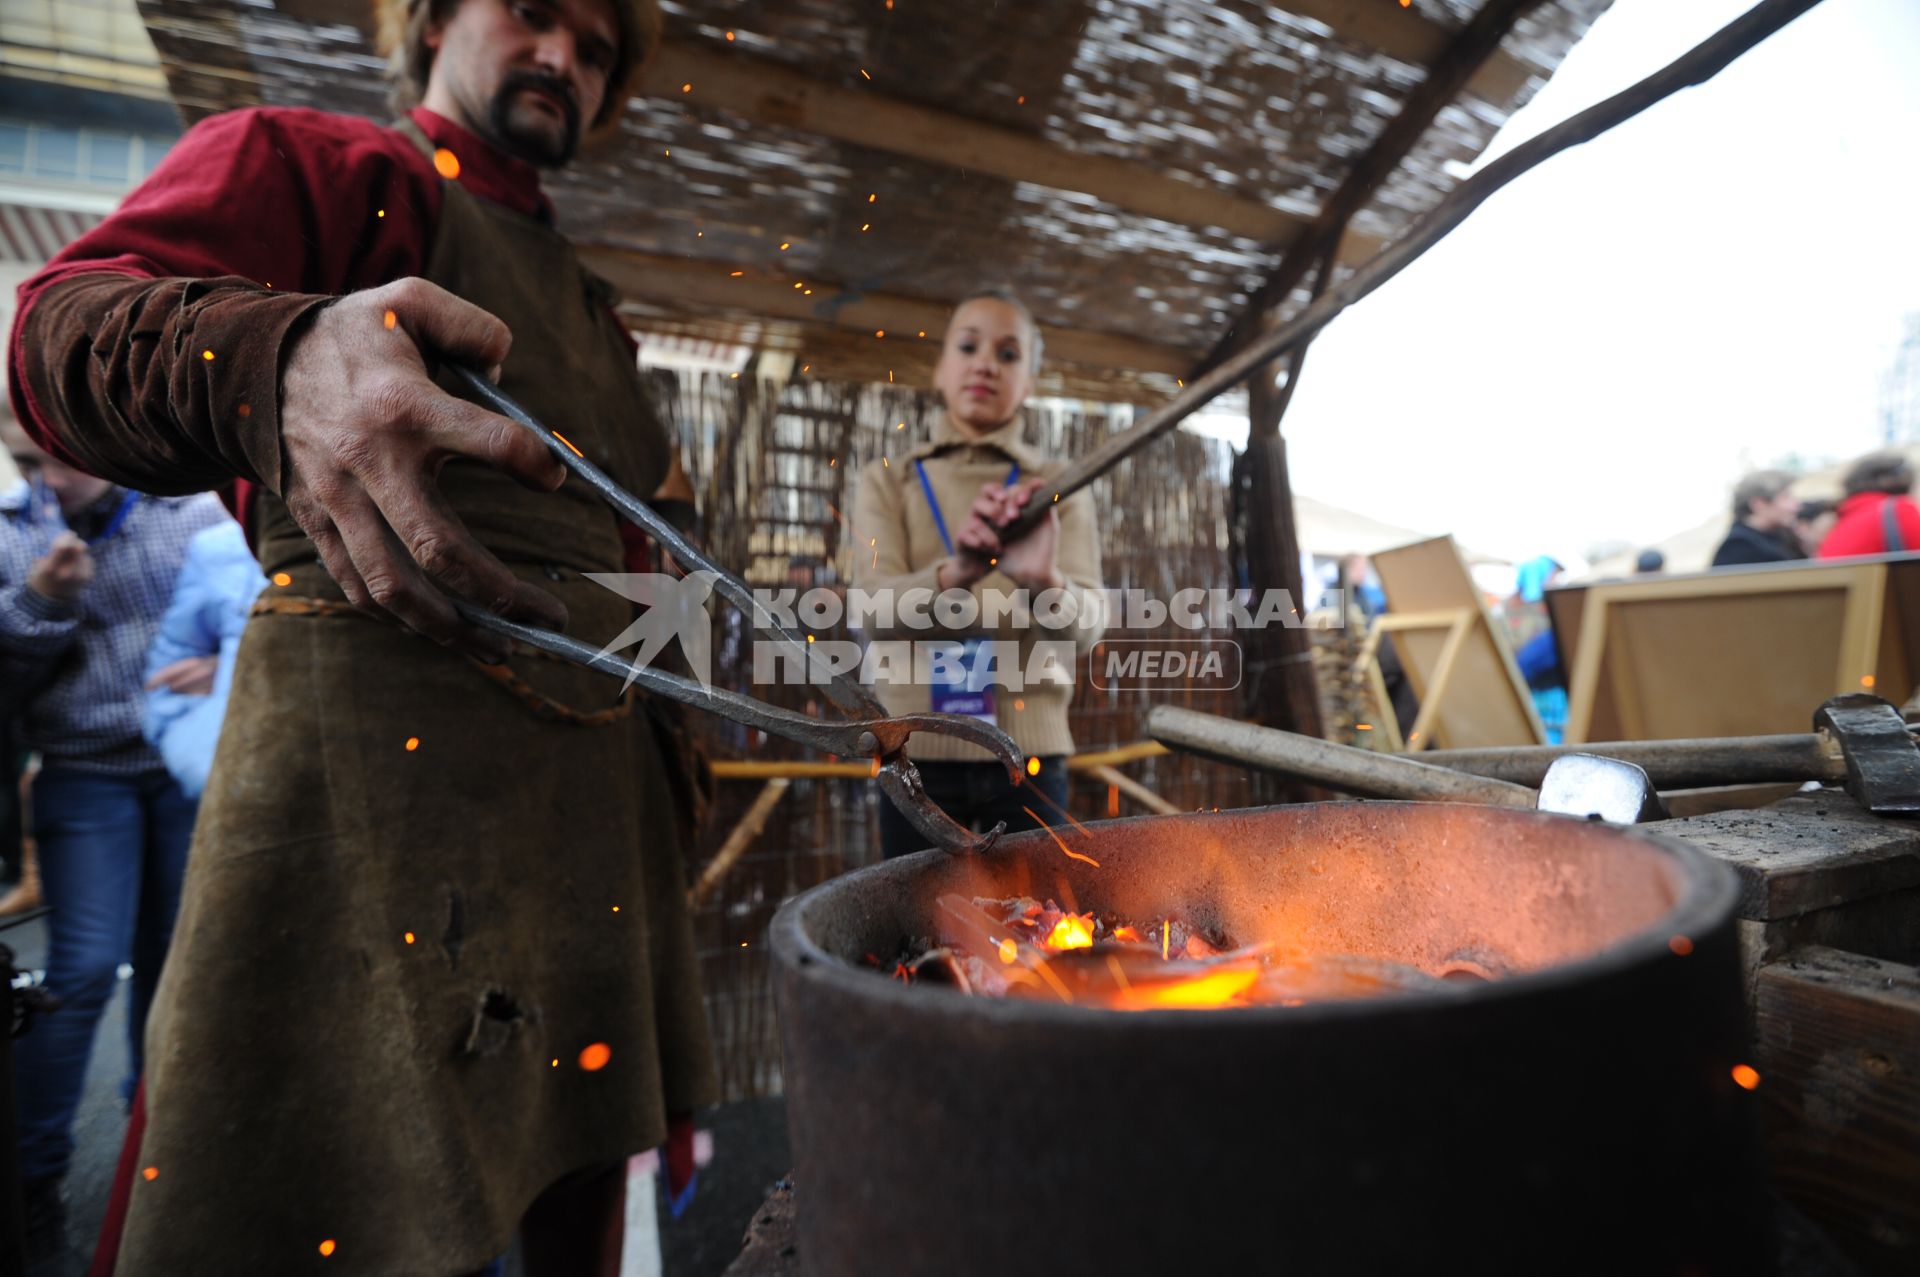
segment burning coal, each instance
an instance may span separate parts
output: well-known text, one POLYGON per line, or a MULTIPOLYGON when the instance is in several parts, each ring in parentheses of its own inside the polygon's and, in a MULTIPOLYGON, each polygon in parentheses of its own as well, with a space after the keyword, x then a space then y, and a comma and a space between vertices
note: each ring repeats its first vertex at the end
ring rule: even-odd
POLYGON ((1414 968, 1375 958, 1289 953, 1272 943, 1241 945, 1172 917, 1150 922, 1124 921, 1112 915, 1063 909, 1052 900, 972 898, 949 893, 938 898, 939 934, 891 966, 891 975, 903 981, 948 984, 974 995, 1052 1000, 1122 1010, 1207 1009, 1372 997, 1445 987, 1440 978, 1414 968))

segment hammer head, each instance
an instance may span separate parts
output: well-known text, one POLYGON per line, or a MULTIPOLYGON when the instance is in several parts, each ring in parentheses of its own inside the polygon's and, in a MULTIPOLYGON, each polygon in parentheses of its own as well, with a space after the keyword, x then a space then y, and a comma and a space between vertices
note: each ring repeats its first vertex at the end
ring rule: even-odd
POLYGON ((1648 773, 1636 764, 1592 754, 1574 753, 1556 758, 1543 777, 1536 806, 1539 810, 1624 824, 1667 819, 1668 812, 1648 773))
POLYGON ((1868 810, 1879 815, 1909 817, 1920 816, 1920 748, 1899 710, 1889 701, 1866 693, 1851 693, 1831 698, 1815 714, 1814 728, 1837 742, 1847 767, 1847 791, 1868 810))

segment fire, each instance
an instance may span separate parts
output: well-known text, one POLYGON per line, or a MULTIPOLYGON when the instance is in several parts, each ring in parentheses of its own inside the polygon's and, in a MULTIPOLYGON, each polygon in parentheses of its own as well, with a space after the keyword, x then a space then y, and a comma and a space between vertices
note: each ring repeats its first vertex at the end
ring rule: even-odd
POLYGON ((1062 916, 1055 924, 1048 936, 1041 942, 1043 947, 1052 952, 1092 948, 1094 928, 1092 916, 1068 913, 1062 916))
POLYGON ((1182 1009, 1203 1009, 1232 1005, 1258 981, 1261 973, 1258 966, 1250 964, 1244 967, 1210 971, 1202 975, 1166 983, 1134 986, 1120 990, 1114 1005, 1125 1010, 1182 1009))

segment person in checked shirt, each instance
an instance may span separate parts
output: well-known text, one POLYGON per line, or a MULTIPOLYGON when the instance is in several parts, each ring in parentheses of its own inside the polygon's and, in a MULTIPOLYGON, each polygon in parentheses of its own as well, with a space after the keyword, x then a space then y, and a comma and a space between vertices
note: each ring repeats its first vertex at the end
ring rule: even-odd
POLYGON ((8 411, 0 408, 0 432, 24 479, 0 498, 0 703, 20 718, 23 744, 44 759, 31 795, 50 933, 45 982, 62 1004, 15 1045, 22 1168, 27 1184, 32 1249, 51 1254, 64 1246, 60 1186, 74 1147, 70 1132, 97 1026, 122 964, 133 964, 133 1002, 128 1020, 133 1075, 140 1073, 145 1022, 180 898, 195 810, 142 734, 144 660, 194 534, 228 517, 214 497, 156 498, 130 491, 56 462, 33 444, 8 411))

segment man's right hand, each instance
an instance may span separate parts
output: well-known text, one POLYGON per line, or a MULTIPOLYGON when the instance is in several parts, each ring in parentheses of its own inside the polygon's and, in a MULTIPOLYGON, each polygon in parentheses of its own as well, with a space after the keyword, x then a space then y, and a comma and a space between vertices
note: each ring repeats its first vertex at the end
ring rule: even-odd
POLYGON ((494 316, 423 279, 409 278, 343 298, 323 308, 294 344, 282 375, 280 414, 288 510, 315 543, 328 570, 354 605, 386 613, 434 640, 497 659, 507 655, 506 640, 462 623, 443 590, 501 615, 557 629, 566 625, 565 608, 547 592, 520 581, 472 536, 436 487, 439 468, 453 456, 471 457, 499 468, 536 491, 553 491, 565 481, 566 470, 527 429, 438 388, 429 376, 423 351, 474 367, 498 370, 511 344, 508 328, 494 316))
POLYGON ((76 601, 93 579, 94 564, 85 541, 70 531, 62 531, 52 542, 49 553, 33 564, 28 579, 28 586, 45 599, 67 603, 76 601))

